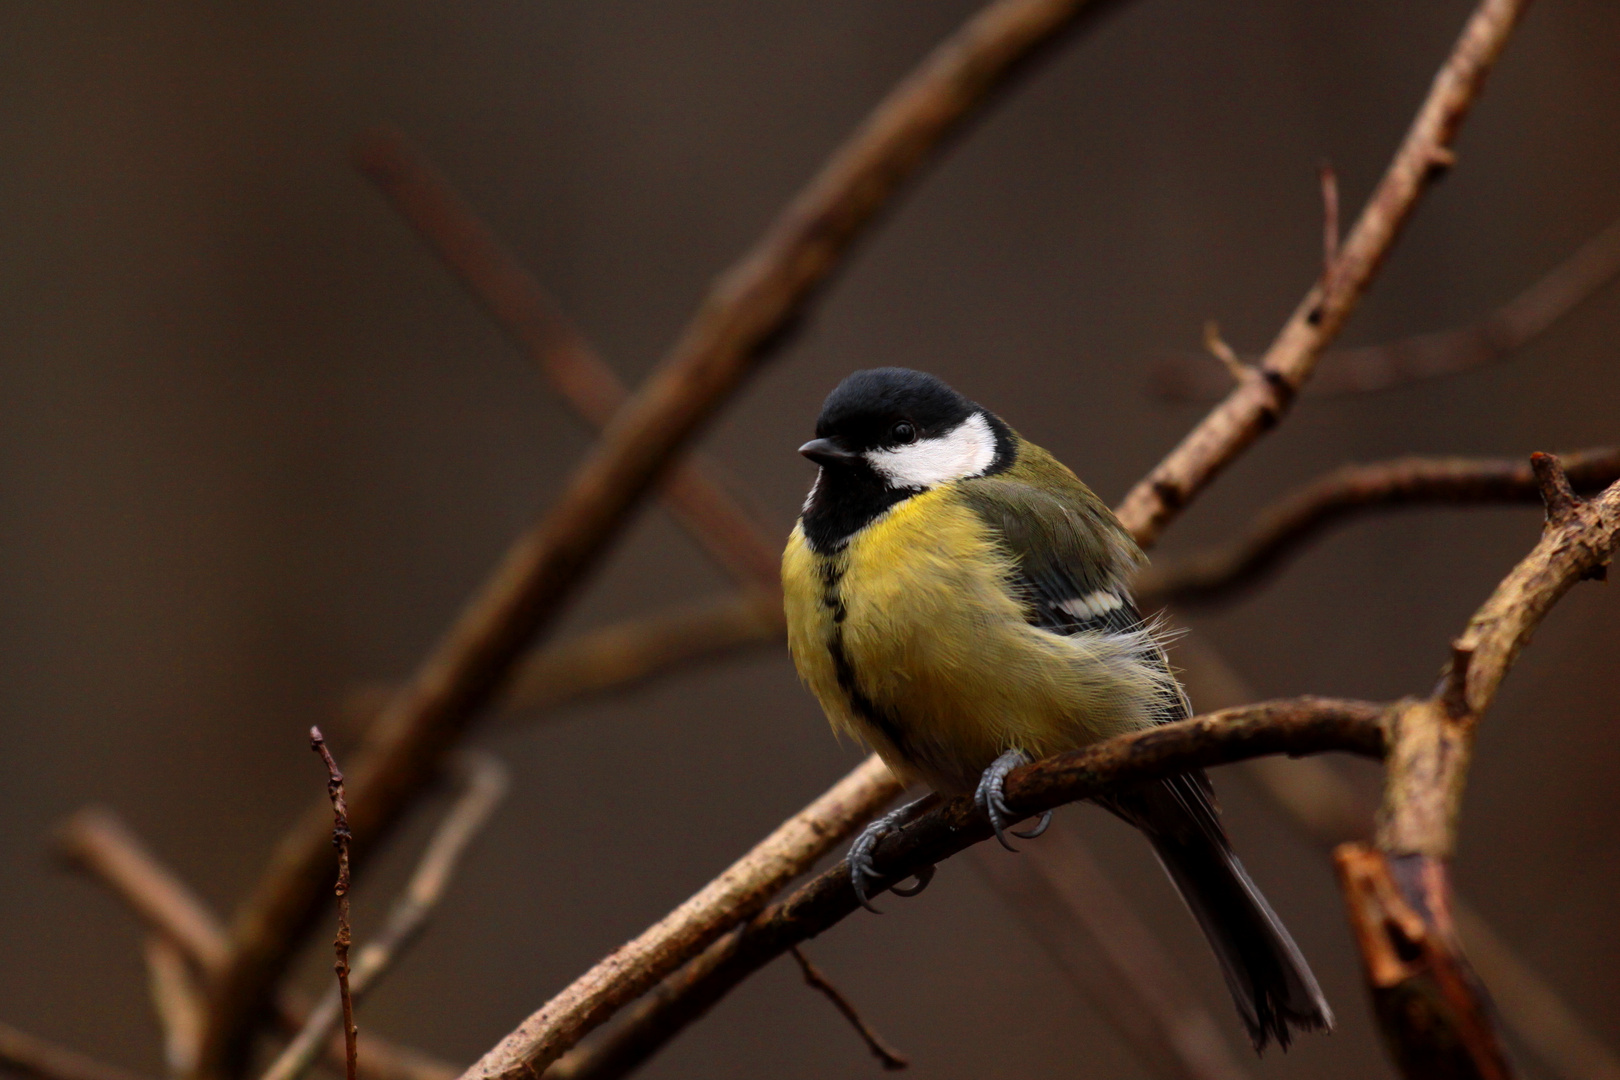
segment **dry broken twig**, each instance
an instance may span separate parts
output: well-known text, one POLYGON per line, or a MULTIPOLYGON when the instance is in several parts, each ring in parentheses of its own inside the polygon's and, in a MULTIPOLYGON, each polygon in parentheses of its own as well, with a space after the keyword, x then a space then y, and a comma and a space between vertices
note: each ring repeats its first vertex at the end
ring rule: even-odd
POLYGON ((60 1047, 0 1022, 0 1067, 9 1072, 39 1080, 146 1080, 141 1075, 114 1065, 107 1064, 75 1051, 60 1047))
MULTIPOLYGON (((1452 895, 1453 914, 1470 962, 1485 980, 1509 1030, 1562 1080, 1620 1080, 1620 1059, 1604 1045, 1536 971, 1532 970, 1461 896, 1452 895)), ((1269 757, 1250 760, 1242 768, 1305 835, 1325 851, 1372 836, 1374 829, 1374 799, 1364 798, 1332 763, 1319 757, 1290 759, 1269 757)), ((1179 640, 1176 655, 1189 695, 1204 708, 1218 708, 1253 699, 1254 693, 1204 638, 1192 633, 1179 640)))
MULTIPOLYGON (((933 54, 876 109, 749 252, 718 281, 675 346, 644 386, 625 403, 543 522, 515 544, 494 574, 372 729, 349 780, 357 854, 382 835, 431 777, 443 755, 495 693, 514 662, 556 614, 600 557, 639 500, 672 466, 679 452, 800 317, 867 225, 940 146, 1034 51, 1099 3, 1085 0, 999 0, 933 54)), ((264 1001, 322 902, 326 830, 313 810, 284 838, 260 884, 237 915, 229 965, 214 985, 198 1073, 217 1078, 236 1071, 264 1001)))
MULTIPOLYGON (((1308 542, 1331 525, 1355 513, 1412 506, 1538 503, 1541 497, 1538 482, 1527 460, 1410 457, 1338 468, 1283 496, 1259 513, 1240 537, 1224 546, 1146 568, 1138 578, 1136 592, 1143 603, 1181 605, 1223 599, 1273 573, 1308 542)), ((1620 479, 1620 448, 1606 447, 1580 451, 1563 458, 1571 484, 1580 492, 1595 492, 1620 479)))
POLYGON ((265 1073, 262 1080, 298 1080, 316 1063, 345 1010, 350 1010, 373 988, 421 932, 443 896, 462 855, 504 797, 509 785, 507 770, 499 761, 483 753, 464 756, 465 789, 432 836, 405 890, 391 908, 381 933, 361 947, 347 982, 348 1001, 335 989, 327 993, 310 1013, 306 1024, 265 1073))
MULTIPOLYGON (((1620 274, 1620 220, 1616 220, 1583 244, 1563 262, 1511 300, 1477 322, 1447 330, 1421 334, 1382 344, 1330 350, 1323 356, 1320 373, 1305 392, 1313 397, 1380 391, 1415 382, 1451 375, 1500 361, 1534 341, 1620 274)), ((1169 358, 1153 373, 1153 390, 1159 396, 1171 401, 1204 401, 1218 398, 1228 391, 1231 383, 1197 354, 1169 358)))
MULTIPOLYGON (((1258 704, 1161 726, 1048 759, 1012 772, 1006 786, 1009 807, 1022 818, 1121 785, 1139 783, 1193 768, 1270 753, 1302 754, 1338 750, 1375 756, 1383 754, 1382 705, 1311 697, 1258 704)), ((682 995, 663 998, 665 1008, 642 1015, 644 1031, 657 1031, 660 1040, 642 1049, 643 1058, 702 1012, 688 1009, 688 1001, 712 1004, 731 988, 790 947, 816 935, 858 910, 845 862, 841 862, 754 918, 742 931, 724 939, 700 978, 681 981, 682 995)), ((628 999, 651 985, 635 957, 624 958, 627 946, 603 961, 501 1043, 463 1076, 470 1080, 515 1080, 541 1072, 582 1036, 589 1023, 605 1012, 598 1003, 610 995, 628 999), (575 1002, 590 995, 586 1009, 575 1002)), ((885 888, 990 836, 990 827, 968 799, 947 801, 878 844, 875 861, 885 888)))
POLYGON ((149 932, 142 943, 147 970, 149 993, 163 1033, 165 1065, 170 1076, 184 1076, 194 1067, 196 1048, 200 1040, 202 1023, 202 998, 184 951, 163 934, 149 932))
MULTIPOLYGON (((92 808, 76 812, 57 829, 57 844, 62 855, 106 885, 138 915, 156 935, 178 947, 192 967, 206 976, 215 975, 229 948, 226 931, 214 913, 169 870, 156 859, 115 815, 104 809, 92 808)), ((392 1044, 378 1036, 370 1036, 359 1064, 363 1080, 452 1080, 461 1070, 416 1050, 392 1044)), ((275 1008, 279 1026, 290 1035, 304 1028, 309 1005, 293 992, 283 991, 278 997, 275 1008)), ((171 978, 166 993, 189 992, 200 1021, 202 1006, 202 993, 188 973, 184 986, 171 978)), ((341 1070, 346 1055, 342 1035, 326 1048, 328 1061, 341 1070)), ((195 1042, 182 1053, 182 1060, 194 1059, 195 1042)))
POLYGON ((1111 881, 1074 829, 1050 829, 1043 843, 1013 860, 986 844, 971 849, 971 863, 1008 900, 1013 913, 1082 994, 1111 1024, 1150 1075, 1168 1080, 1243 1080, 1252 1074, 1237 1062, 1216 1021, 1188 980, 1111 881))
POLYGON ((349 953, 352 939, 349 896, 350 880, 350 832, 344 786, 344 777, 330 752, 318 727, 312 727, 310 731, 311 748, 322 758, 328 772, 328 793, 334 814, 333 843, 338 853, 338 868, 334 891, 338 901, 338 930, 334 941, 335 959, 334 967, 340 998, 345 1049, 345 1080, 357 1080, 357 1037, 349 979, 350 973, 349 953))
POLYGON ((1120 513, 1142 541, 1154 541, 1177 510, 1240 450, 1277 422, 1313 372, 1317 359, 1355 309, 1426 187, 1455 161, 1450 144, 1529 0, 1485 0, 1475 9, 1394 158, 1338 252, 1332 280, 1312 287, 1253 371, 1127 497, 1120 513))
POLYGON ((1620 483, 1590 501, 1578 499, 1554 457, 1539 453, 1531 458, 1547 508, 1547 522, 1540 541, 1500 584, 1452 646, 1452 660, 1438 690, 1429 698, 1402 702, 1391 713, 1391 746, 1376 845, 1345 844, 1335 856, 1378 1019, 1398 1064, 1409 1077, 1444 1075, 1507 1077, 1514 1074, 1496 1031, 1492 1006, 1464 956, 1453 917, 1447 863, 1454 847, 1459 809, 1477 727, 1511 665, 1552 606, 1580 579, 1602 576, 1620 538, 1620 483))
POLYGON ((789 950, 799 967, 807 985, 824 996, 857 1032, 870 1051, 889 1072, 909 1068, 909 1060, 890 1046, 861 1016, 856 1008, 803 952, 798 946, 789 950))
MULTIPOLYGON (((573 409, 597 429, 605 426, 629 396, 628 390, 535 277, 517 261, 444 178, 400 132, 380 127, 362 137, 355 153, 359 168, 386 196, 400 214, 549 379, 573 409)), ((757 524, 712 477, 713 467, 694 453, 671 469, 663 498, 689 530, 727 570, 759 591, 779 592, 779 566, 775 551, 757 524)))

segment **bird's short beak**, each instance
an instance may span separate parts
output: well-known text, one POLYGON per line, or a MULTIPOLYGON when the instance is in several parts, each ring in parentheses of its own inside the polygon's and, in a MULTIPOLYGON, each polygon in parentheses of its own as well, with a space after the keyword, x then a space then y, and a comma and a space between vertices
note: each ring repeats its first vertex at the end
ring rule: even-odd
POLYGON ((859 455, 840 447, 833 439, 819 438, 806 443, 798 449, 802 455, 821 466, 833 466, 847 464, 857 459, 859 455))

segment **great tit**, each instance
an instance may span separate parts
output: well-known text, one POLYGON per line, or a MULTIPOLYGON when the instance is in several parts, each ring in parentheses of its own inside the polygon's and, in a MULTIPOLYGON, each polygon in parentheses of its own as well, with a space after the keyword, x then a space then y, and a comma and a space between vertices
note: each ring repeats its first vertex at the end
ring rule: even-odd
MULTIPOLYGON (((973 793, 1005 846, 1009 815, 1001 793, 1005 776, 1022 763, 1190 715, 1187 699, 1168 665, 1162 633, 1137 613, 1128 585, 1145 556, 1109 508, 1050 453, 1018 436, 1002 419, 929 375, 898 367, 854 372, 828 396, 803 454, 820 467, 784 554, 783 581, 790 648, 798 671, 836 729, 870 745, 903 781, 922 781, 943 797, 973 793)), ((1333 1016, 1304 957, 1230 848, 1207 777, 1199 770, 1097 800, 1144 833, 1208 939, 1256 1051, 1273 1038, 1286 1049, 1293 1029, 1330 1030, 1333 1016)), ((861 904, 877 880, 870 856, 879 838, 913 816, 926 798, 878 819, 853 844, 848 861, 861 904)), ((1037 837, 1049 821, 1049 813, 1030 831, 1013 835, 1037 837)))

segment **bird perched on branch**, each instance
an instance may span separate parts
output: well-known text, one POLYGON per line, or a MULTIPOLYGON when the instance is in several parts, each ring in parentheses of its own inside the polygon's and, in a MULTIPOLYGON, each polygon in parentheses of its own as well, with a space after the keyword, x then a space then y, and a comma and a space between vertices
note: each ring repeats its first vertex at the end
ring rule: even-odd
MULTIPOLYGON (((826 399, 812 440, 799 450, 820 468, 784 554, 783 577, 790 647, 798 670, 837 730, 869 744, 902 780, 924 782, 942 797, 973 793, 1004 847, 1011 823, 1002 790, 1006 774, 1023 763, 1189 715, 1187 700, 1168 665, 1161 632, 1137 613, 1127 586, 1144 555, 1110 509, 1067 468, 986 410, 927 373, 883 367, 850 375, 826 399)), ((1209 781, 1200 770, 1110 795, 1098 802, 1143 832, 1208 938, 1254 1046, 1290 1042, 1291 1029, 1331 1029, 1332 1013, 1297 946, 1238 861, 1219 820, 1209 781)), ((871 855, 880 837, 914 817, 926 798, 879 818, 853 844, 848 858, 856 894, 864 906, 877 879, 871 855)), ((1013 835, 1034 838, 1050 823, 1050 811, 1030 831, 1013 835)))

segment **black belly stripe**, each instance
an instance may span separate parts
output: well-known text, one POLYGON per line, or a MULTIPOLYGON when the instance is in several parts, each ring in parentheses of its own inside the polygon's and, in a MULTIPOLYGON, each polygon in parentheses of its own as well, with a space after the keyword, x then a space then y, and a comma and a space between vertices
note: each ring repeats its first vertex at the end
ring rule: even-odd
POLYGON ((839 588, 843 572, 833 559, 825 559, 822 565, 823 603, 832 614, 833 627, 827 642, 827 648, 832 659, 838 684, 848 699, 852 711, 879 731, 902 754, 906 754, 906 739, 897 718, 888 710, 881 708, 860 689, 853 667, 844 648, 842 625, 848 613, 839 588))

